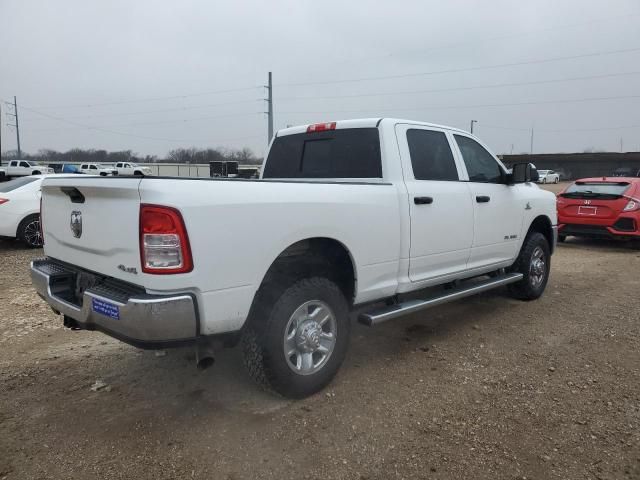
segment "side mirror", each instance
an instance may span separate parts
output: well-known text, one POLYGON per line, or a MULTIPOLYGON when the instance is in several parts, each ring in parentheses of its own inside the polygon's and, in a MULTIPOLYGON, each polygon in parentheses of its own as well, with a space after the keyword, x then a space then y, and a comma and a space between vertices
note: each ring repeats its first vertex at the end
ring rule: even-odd
POLYGON ((538 181, 539 177, 538 171, 533 164, 529 163, 518 163, 513 165, 512 170, 510 177, 510 183, 514 184, 521 183, 525 183, 533 181, 538 181))

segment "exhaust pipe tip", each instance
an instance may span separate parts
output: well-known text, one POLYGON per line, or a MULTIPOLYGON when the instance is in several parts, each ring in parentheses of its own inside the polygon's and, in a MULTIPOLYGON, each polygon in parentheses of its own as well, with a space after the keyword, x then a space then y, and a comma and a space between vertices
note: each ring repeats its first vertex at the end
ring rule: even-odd
POLYGON ((196 365, 198 370, 203 371, 211 367, 215 362, 215 361, 214 357, 210 356, 204 356, 206 357, 199 358, 196 365))

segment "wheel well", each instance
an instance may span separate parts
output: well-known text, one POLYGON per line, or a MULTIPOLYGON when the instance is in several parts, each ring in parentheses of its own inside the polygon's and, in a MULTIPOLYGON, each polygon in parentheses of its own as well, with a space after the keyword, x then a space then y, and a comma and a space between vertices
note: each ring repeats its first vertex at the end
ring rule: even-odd
POLYGON ((537 232, 543 234, 547 240, 551 251, 553 253, 554 244, 553 239, 553 230, 552 225, 550 220, 547 216, 541 215, 534 219, 529 228, 528 232, 537 232))
POLYGON ((274 261, 271 265, 261 284, 261 290, 265 287, 276 283, 280 286, 287 286, 302 278, 314 276, 323 276, 336 283, 344 294, 348 302, 352 304, 355 296, 356 284, 356 278, 354 266, 350 253, 342 243, 330 238, 311 238, 294 243, 284 250, 274 261))

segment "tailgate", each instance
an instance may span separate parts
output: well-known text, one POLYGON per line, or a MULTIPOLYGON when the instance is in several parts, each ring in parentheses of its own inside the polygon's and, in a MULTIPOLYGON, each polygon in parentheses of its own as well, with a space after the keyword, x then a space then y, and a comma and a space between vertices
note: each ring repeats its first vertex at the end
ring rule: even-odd
POLYGON ((46 255, 64 262, 106 275, 130 281, 132 275, 123 271, 129 268, 135 268, 140 273, 139 234, 139 208, 140 202, 139 189, 140 179, 111 177, 45 178, 42 187, 42 216, 46 255))

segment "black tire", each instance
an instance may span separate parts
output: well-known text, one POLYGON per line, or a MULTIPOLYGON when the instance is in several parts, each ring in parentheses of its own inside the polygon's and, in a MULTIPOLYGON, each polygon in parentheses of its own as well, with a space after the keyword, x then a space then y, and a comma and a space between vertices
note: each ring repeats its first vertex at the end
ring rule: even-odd
MULTIPOLYGON (((257 307, 252 312, 249 325, 243 333, 242 343, 244 356, 244 362, 250 376, 262 387, 289 398, 304 398, 321 390, 332 380, 345 358, 349 340, 350 325, 348 304, 342 292, 334 282, 322 277, 313 277, 299 280, 287 287, 271 287, 260 293, 257 307), (316 351, 311 354, 311 365, 318 370, 303 374, 293 370, 292 359, 295 355, 289 356, 285 353, 286 331, 291 324, 293 314, 309 302, 319 302, 327 306, 335 321, 329 321, 335 329, 335 339, 333 349, 324 362, 318 360, 318 367, 314 366, 316 351)), ((296 322, 296 327, 293 333, 297 342, 298 336, 295 332, 305 330, 300 327, 300 323, 296 322)), ((310 314, 308 322, 312 322, 310 314)))
POLYGON ((558 235, 558 242, 563 243, 565 242, 567 237, 565 236, 567 235, 558 235))
POLYGON ((107 176, 107 173, 102 172, 98 175, 103 176, 107 176))
POLYGON ((556 177, 555 181, 553 182, 556 184, 560 183, 559 182, 559 177, 556 177))
POLYGON ((550 261, 551 257, 549 244, 545 236, 537 232, 530 232, 526 237, 518 257, 512 267, 510 271, 522 273, 524 276, 522 280, 516 283, 509 285, 509 292, 515 298, 522 300, 533 300, 539 298, 543 293, 547 284, 551 265, 550 261), (542 260, 542 266, 537 261, 540 257, 542 260))
POLYGON ((33 170, 32 175, 39 175, 42 173, 39 171, 34 171, 33 170))
POLYGON ((22 220, 17 229, 17 238, 23 243, 30 248, 39 248, 43 246, 40 230, 40 216, 37 214, 33 214, 22 220))
POLYGON ((134 176, 144 176, 142 172, 140 171, 134 171, 134 176))

